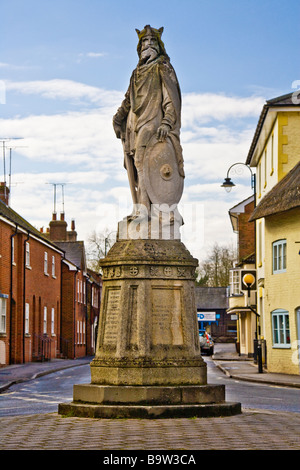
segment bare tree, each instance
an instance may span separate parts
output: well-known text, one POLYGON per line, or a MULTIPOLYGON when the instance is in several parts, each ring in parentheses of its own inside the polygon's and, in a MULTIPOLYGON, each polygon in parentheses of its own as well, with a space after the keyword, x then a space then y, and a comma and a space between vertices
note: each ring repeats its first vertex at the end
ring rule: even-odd
POLYGON ((231 246, 221 246, 215 243, 211 250, 208 254, 207 258, 200 262, 196 272, 197 275, 196 284, 199 285, 211 287, 223 287, 229 285, 229 271, 233 266, 233 264, 236 260, 236 250, 231 246))
POLYGON ((111 247, 115 243, 116 235, 115 231, 111 231, 106 227, 103 232, 96 232, 95 230, 89 235, 88 240, 86 252, 87 256, 87 261, 88 267, 96 272, 101 272, 100 260, 105 257, 111 247))

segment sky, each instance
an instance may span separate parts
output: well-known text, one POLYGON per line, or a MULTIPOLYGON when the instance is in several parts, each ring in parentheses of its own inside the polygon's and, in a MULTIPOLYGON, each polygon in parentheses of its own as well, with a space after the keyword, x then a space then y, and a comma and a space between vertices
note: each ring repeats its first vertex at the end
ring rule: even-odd
POLYGON ((178 78, 182 95, 182 116, 181 139, 186 177, 179 209, 183 217, 182 240, 193 255, 201 261, 215 243, 235 246, 237 241, 227 211, 252 194, 250 169, 243 165, 234 167, 230 175, 237 186, 228 194, 220 187, 231 165, 245 162, 262 108, 266 100, 292 92, 295 81, 300 80, 299 59, 300 33, 300 0, 154 0, 147 2, 134 0, 0 0, 1 24, 0 53, 0 141, 6 139, 4 154, 1 141, 1 181, 11 182, 11 207, 38 229, 48 227, 54 208, 58 214, 64 210, 69 229, 74 218, 79 239, 87 241, 94 231, 114 235, 118 222, 131 212, 132 206, 126 171, 123 166, 123 152, 120 140, 116 138, 112 126, 112 118, 123 99, 132 72, 138 61, 136 28, 141 30, 147 23, 156 28, 164 27, 162 39, 178 78))

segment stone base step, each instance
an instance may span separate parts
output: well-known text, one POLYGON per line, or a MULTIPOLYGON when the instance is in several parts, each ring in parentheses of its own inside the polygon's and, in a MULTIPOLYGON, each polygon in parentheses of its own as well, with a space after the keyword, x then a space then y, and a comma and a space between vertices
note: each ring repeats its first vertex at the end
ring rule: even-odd
POLYGON ((151 419, 174 418, 212 417, 230 416, 240 414, 241 412, 241 404, 228 402, 212 404, 173 405, 155 405, 151 406, 141 405, 105 405, 76 403, 72 402, 59 404, 58 413, 64 416, 73 417, 116 419, 151 419))

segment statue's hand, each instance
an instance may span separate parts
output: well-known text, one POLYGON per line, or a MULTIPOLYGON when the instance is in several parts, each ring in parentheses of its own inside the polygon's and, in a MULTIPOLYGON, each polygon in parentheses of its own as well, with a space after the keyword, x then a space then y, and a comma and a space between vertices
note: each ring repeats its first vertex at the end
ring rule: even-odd
POLYGON ((157 139, 161 142, 165 141, 165 140, 169 133, 170 129, 170 127, 166 124, 161 124, 157 131, 157 139))

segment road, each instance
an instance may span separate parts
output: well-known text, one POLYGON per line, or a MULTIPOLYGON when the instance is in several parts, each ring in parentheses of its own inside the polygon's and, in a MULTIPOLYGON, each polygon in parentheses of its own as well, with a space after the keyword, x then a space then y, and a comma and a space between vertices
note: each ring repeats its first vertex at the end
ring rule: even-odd
MULTIPOLYGON (((0 417, 51 413, 57 412, 59 403, 72 401, 73 393, 73 384, 90 383, 90 366, 88 364, 50 374, 34 380, 12 386, 7 392, 0 395, 0 417)), ((237 381, 224 375, 216 366, 212 359, 204 356, 206 362, 208 367, 208 384, 225 384, 226 396, 226 401, 241 402, 243 408, 267 410, 286 412, 300 413, 300 390, 291 388, 258 384, 247 382, 237 381)))

